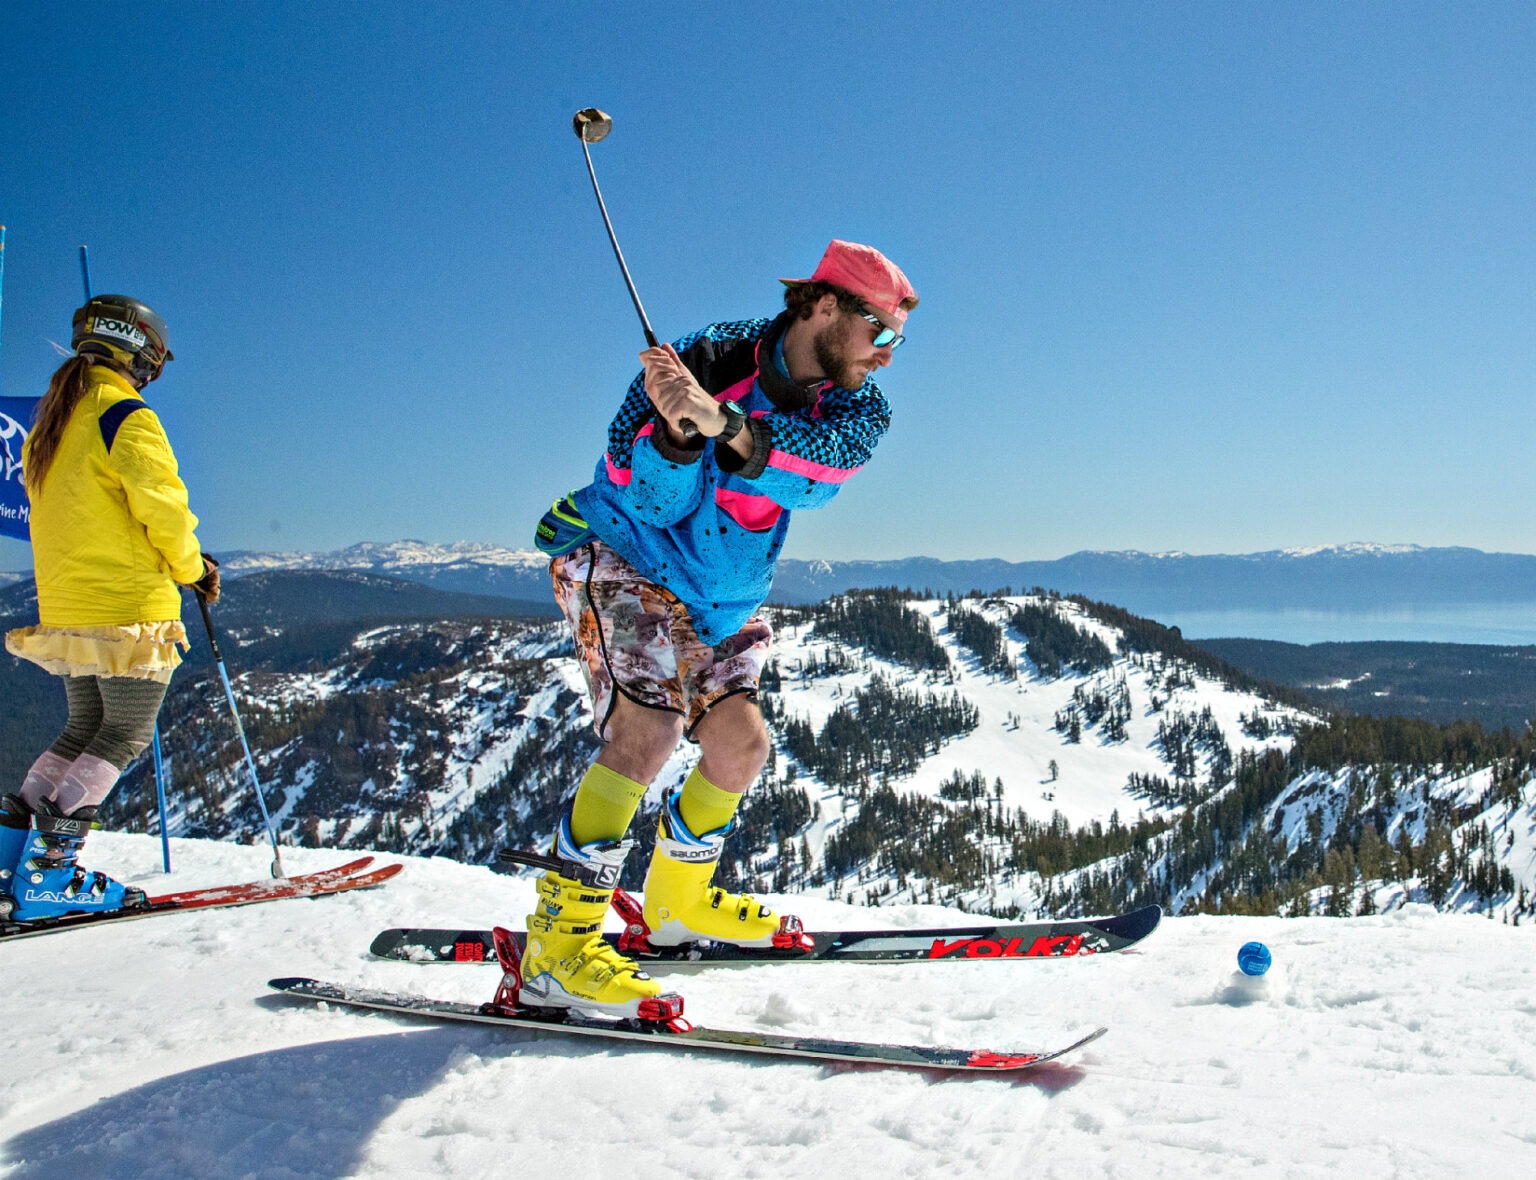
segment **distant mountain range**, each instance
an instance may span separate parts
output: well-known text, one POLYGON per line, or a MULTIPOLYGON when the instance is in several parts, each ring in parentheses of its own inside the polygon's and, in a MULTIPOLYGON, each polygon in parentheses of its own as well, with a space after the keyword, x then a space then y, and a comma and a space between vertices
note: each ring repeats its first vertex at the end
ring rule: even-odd
MULTIPOLYGON (((1346 610, 1385 606, 1536 601, 1536 556, 1487 552, 1467 547, 1349 544, 1234 555, 1085 551, 1048 561, 1009 562, 999 559, 948 561, 922 557, 877 561, 781 560, 770 601, 808 605, 851 589, 897 587, 943 595, 1011 588, 1019 592, 1038 587, 1112 603, 1151 618, 1187 610, 1298 609, 1346 610)), ((437 545, 408 540, 390 543, 365 543, 326 553, 242 551, 223 555, 226 576, 236 577, 261 571, 339 569, 388 575, 455 592, 545 602, 550 598, 546 559, 538 551, 467 542, 437 545)))
MULTIPOLYGON (((1193 555, 1181 552, 1083 551, 1049 561, 1010 562, 999 559, 947 561, 923 557, 876 561, 781 560, 770 601, 795 605, 812 604, 851 589, 896 587, 944 595, 1009 588, 1022 591, 1037 587, 1109 602, 1152 618, 1190 610, 1353 609, 1413 605, 1536 602, 1536 555, 1490 553, 1472 548, 1357 543, 1232 555, 1193 555)), ((439 545, 407 540, 389 543, 364 543, 329 552, 235 552, 222 555, 228 578, 275 570, 349 570, 397 577, 454 592, 541 602, 550 600, 546 558, 537 551, 470 542, 439 545)), ((0 585, 26 578, 26 574, 0 574, 0 585)))

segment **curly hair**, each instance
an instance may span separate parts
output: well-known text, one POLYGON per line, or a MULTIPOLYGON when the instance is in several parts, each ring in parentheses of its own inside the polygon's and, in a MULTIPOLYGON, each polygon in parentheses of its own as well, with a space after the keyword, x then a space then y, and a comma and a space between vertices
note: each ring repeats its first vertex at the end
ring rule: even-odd
POLYGON ((787 286, 785 292, 785 307, 798 319, 810 319, 815 304, 828 294, 834 294, 837 298, 839 309, 850 314, 860 314, 864 309, 864 303, 860 298, 845 289, 823 281, 808 281, 787 286))

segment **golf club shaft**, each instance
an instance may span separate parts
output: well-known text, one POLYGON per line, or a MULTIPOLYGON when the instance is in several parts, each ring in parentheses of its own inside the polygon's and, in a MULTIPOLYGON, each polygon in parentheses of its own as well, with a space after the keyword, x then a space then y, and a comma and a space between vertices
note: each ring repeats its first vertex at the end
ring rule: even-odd
MULTIPOLYGON (((649 348, 659 347, 659 342, 651 326, 622 253, 596 177, 587 140, 583 137, 581 141, 587 169, 611 245, 642 327, 649 348)), ((685 439, 693 439, 698 433, 695 424, 689 418, 682 418, 679 424, 685 439)))

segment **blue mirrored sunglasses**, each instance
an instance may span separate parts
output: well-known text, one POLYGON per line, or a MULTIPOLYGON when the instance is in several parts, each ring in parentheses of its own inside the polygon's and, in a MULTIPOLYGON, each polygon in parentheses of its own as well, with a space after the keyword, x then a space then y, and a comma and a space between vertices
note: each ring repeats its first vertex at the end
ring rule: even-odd
POLYGON ((860 307, 859 316, 877 327, 877 333, 872 343, 876 348, 889 346, 893 351, 905 341, 904 335, 886 325, 865 307, 860 307))

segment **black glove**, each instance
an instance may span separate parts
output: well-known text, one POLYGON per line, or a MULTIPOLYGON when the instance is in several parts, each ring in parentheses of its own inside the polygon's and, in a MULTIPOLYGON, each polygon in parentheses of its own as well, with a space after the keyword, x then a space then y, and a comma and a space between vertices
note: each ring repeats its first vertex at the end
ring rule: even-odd
POLYGON ((211 605, 217 602, 220 596, 220 584, 219 561, 204 552, 201 556, 205 569, 204 576, 193 584, 193 588, 200 597, 211 605))

